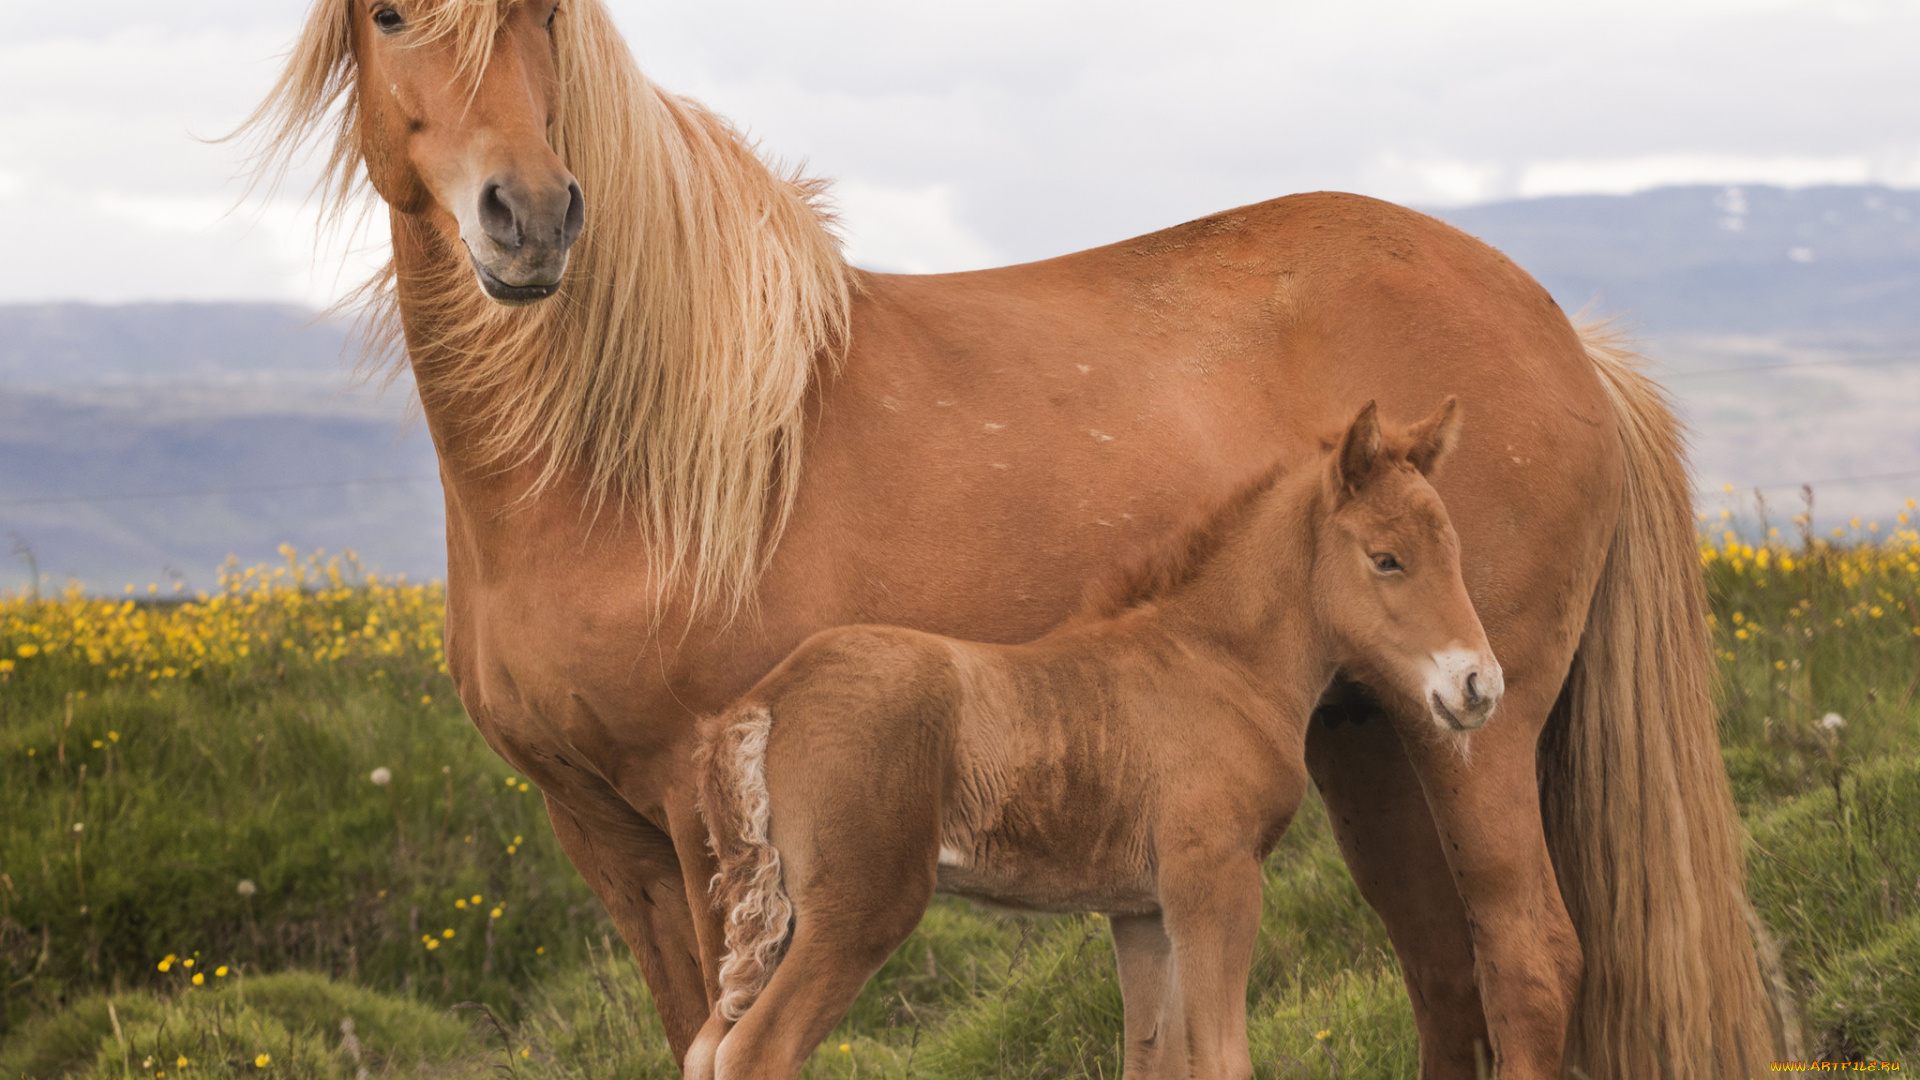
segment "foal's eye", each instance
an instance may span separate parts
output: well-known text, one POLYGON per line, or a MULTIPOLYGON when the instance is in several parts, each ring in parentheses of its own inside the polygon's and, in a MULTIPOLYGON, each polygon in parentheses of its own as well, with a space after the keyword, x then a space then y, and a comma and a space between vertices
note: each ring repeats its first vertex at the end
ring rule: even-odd
POLYGON ((550 13, 545 23, 545 27, 550 31, 553 27, 557 17, 558 9, 557 5, 550 13))
POLYGON ((384 33, 396 33, 404 27, 405 23, 404 17, 396 10, 390 7, 382 7, 372 12, 372 20, 377 28, 384 33))
POLYGON ((1391 554, 1379 553, 1371 556, 1374 568, 1381 573, 1390 573, 1404 570, 1402 564, 1391 554))

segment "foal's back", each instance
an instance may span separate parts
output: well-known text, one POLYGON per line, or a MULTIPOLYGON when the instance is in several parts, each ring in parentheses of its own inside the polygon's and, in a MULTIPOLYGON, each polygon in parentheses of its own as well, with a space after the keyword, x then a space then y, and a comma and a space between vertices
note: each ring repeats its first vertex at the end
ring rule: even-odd
POLYGON ((777 719, 767 734, 765 783, 772 803, 797 815, 780 822, 779 830, 811 831, 821 815, 862 821, 862 828, 900 845, 936 851, 937 889, 998 905, 1037 911, 1151 912, 1157 908, 1155 823, 1164 817, 1256 822, 1281 801, 1275 789, 1289 750, 1275 738, 1275 703, 1235 656, 1148 608, 1110 619, 1068 625, 1033 643, 1009 646, 967 642, 897 627, 857 626, 824 630, 806 641, 730 715, 758 709, 777 719))

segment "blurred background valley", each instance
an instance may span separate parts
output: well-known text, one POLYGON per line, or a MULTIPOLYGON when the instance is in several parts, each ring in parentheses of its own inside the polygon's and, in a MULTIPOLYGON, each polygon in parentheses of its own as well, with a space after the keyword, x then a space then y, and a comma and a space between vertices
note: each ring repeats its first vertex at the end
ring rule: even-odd
MULTIPOLYGON (((251 303, 170 303, 109 306, 78 304, 0 305, 0 536, 7 548, 0 591, 81 580, 92 590, 118 592, 128 583, 205 588, 229 553, 247 564, 274 559, 276 547, 357 551, 367 568, 424 579, 444 573, 442 509, 431 443, 412 411, 410 382, 355 381, 350 326, 294 306, 251 303)), ((1756 486, 1788 516, 1799 510, 1799 484, 1815 485, 1822 525, 1887 514, 1920 488, 1920 192, 1862 185, 1801 188, 1698 186, 1660 188, 1629 196, 1569 196, 1508 201, 1440 211, 1442 217, 1499 247, 1542 281, 1568 311, 1615 317, 1642 342, 1694 429, 1694 461, 1703 509, 1750 512, 1756 486)))

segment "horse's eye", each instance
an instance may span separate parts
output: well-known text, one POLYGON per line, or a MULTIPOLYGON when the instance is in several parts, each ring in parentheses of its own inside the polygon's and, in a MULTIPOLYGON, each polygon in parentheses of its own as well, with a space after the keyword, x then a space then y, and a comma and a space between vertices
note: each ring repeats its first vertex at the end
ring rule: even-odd
POLYGON ((545 25, 548 30, 552 29, 556 20, 558 11, 558 5, 551 11, 545 25))
POLYGON ((404 17, 395 9, 388 7, 382 7, 373 12, 372 19, 377 28, 384 33, 396 33, 404 27, 405 23, 404 17))
POLYGON ((1371 556, 1372 562, 1376 570, 1382 573, 1390 573, 1400 571, 1404 569, 1401 563, 1392 554, 1378 553, 1371 556))

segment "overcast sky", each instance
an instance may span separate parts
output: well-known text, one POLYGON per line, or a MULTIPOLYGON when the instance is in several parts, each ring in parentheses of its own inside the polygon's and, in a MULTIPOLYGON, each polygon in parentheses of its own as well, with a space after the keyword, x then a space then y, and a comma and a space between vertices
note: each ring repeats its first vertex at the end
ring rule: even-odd
MULTIPOLYGON (((774 154, 836 178, 854 259, 868 266, 909 270, 963 269, 1050 255, 1125 237, 1229 206, 1295 191, 1337 187, 1428 206, 1558 192, 1625 192, 1671 182, 1877 182, 1920 187, 1920 0, 1632 0, 1361 2, 971 0, 944 4, 898 0, 612 0, 621 25, 650 75, 729 114, 774 154)), ((195 141, 231 127, 268 86, 305 6, 288 0, 74 0, 11 7, 0 70, 0 301, 271 298, 324 302, 342 287, 337 249, 319 260, 295 191, 231 215, 240 161, 235 147, 195 141)))

